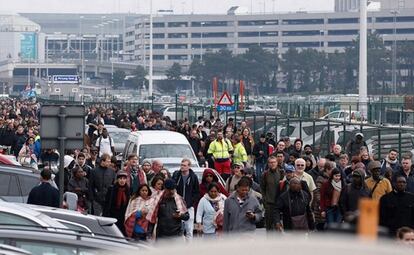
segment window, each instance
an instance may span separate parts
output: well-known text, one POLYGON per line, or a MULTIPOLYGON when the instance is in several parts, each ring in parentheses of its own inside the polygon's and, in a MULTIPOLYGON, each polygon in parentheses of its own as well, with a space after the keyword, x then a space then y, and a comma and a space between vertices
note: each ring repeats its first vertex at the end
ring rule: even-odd
POLYGON ((169 33, 168 36, 168 38, 188 38, 188 34, 186 33, 169 33))
POLYGON ((240 37, 257 37, 259 36, 259 32, 239 32, 238 35, 240 37))
POLYGON ((55 88, 54 91, 56 93, 60 93, 61 91, 61 89, 59 88, 55 88))
POLYGON ((328 35, 357 35, 359 31, 357 30, 329 30, 328 33, 328 35))
POLYGON ((56 243, 52 243, 45 241, 41 242, 37 241, 15 240, 15 245, 17 247, 30 252, 35 255, 73 255, 77 254, 82 255, 98 255, 103 251, 94 250, 81 247, 77 246, 73 246, 56 243))
POLYGON ((161 33, 153 33, 153 38, 165 38, 165 34, 161 33))
POLYGON ((394 17, 390 16, 392 17, 378 17, 376 18, 376 22, 381 23, 389 23, 394 22, 394 17))
POLYGON ((169 22, 168 25, 168 27, 188 27, 188 23, 186 22, 169 22))
POLYGON ((163 55, 153 55, 153 60, 165 60, 165 56, 163 55))
POLYGON ((244 21, 239 21, 238 24, 240 26, 254 26, 271 25, 278 25, 278 20, 248 20, 244 21))
POLYGON ((293 47, 319 47, 324 45, 324 43, 322 42, 285 42, 281 45, 286 48, 293 47))
POLYGON ((328 47, 347 47, 352 45, 352 42, 350 41, 335 41, 333 42, 328 42, 328 47))
POLYGON ((305 127, 303 127, 303 130, 306 135, 311 136, 315 133, 315 134, 322 131, 325 126, 323 125, 315 125, 315 129, 314 130, 313 126, 305 127))
MULTIPOLYGON (((0 183, 2 183, 2 185, 0 185, 0 196, 18 196, 22 195, 20 193, 19 186, 17 181, 17 177, 14 175, 7 174, 1 173, 0 176, 0 183)), ((33 188, 34 186, 30 187, 33 188)))
POLYGON ((404 28, 402 29, 397 29, 397 34, 414 34, 414 28, 404 28))
POLYGON ((319 30, 307 30, 303 31, 283 31, 282 34, 284 36, 315 36, 315 35, 319 36, 323 35, 323 32, 319 30))
MULTIPOLYGON (((20 193, 17 177, 18 176, 12 175, 11 175, 11 177, 9 185, 8 196, 18 196, 22 195, 20 193)), ((32 189, 34 187, 33 185, 32 189)))
POLYGON ((160 28, 165 27, 165 24, 161 22, 153 22, 153 27, 156 28, 160 28))
POLYGON ((295 129, 295 126, 289 126, 288 128, 284 127, 281 129, 280 134, 281 137, 288 137, 292 135, 295 129))
POLYGON ((150 158, 188 158, 195 161, 191 147, 191 146, 184 144, 144 144, 140 146, 139 157, 140 162, 145 159, 150 158))
POLYGON ((284 25, 309 25, 320 24, 324 24, 324 20, 322 19, 286 19, 288 20, 283 20, 282 23, 284 25))
POLYGON ((168 60, 187 60, 188 58, 188 56, 186 55, 168 55, 168 60))
POLYGON ((0 212, 0 224, 5 225, 15 225, 34 226, 38 226, 38 224, 28 219, 17 215, 4 212, 0 212))
POLYGON ((378 29, 375 31, 379 34, 393 34, 394 30, 393 32, 393 29, 378 29))
POLYGON ((168 47, 168 49, 187 49, 188 47, 188 45, 186 44, 169 44, 168 47))
POLYGON ((359 23, 359 19, 357 18, 330 18, 332 19, 328 19, 328 23, 331 24, 344 24, 359 23))
MULTIPOLYGON (((227 48, 227 44, 203 44, 203 49, 218 49, 227 48)), ((190 46, 194 49, 199 49, 201 48, 201 44, 193 44, 190 46)))
POLYGON ((191 25, 193 27, 202 27, 200 26, 207 27, 216 27, 227 26, 227 21, 207 21, 203 22, 199 21, 201 22, 192 22, 191 25), (203 23, 202 25, 200 24, 203 23))
POLYGON ((72 88, 72 93, 78 93, 78 88, 72 88))
MULTIPOLYGON (((204 38, 223 38, 227 37, 227 33, 223 32, 214 32, 210 33, 203 33, 202 36, 204 38)), ((193 38, 201 38, 201 33, 192 33, 191 36, 193 38)))
POLYGON ((39 180, 37 177, 33 176, 23 175, 19 175, 19 178, 20 186, 22 190, 22 195, 24 196, 28 196, 33 187, 34 187, 39 184, 39 180))
POLYGON ((163 44, 153 44, 153 49, 165 49, 165 45, 163 44))
POLYGON ((0 173, 0 183, 2 183, 2 185, 0 185, 0 196, 6 196, 8 195, 8 191, 9 187, 8 185, 3 185, 10 183, 11 176, 8 174, 0 173))

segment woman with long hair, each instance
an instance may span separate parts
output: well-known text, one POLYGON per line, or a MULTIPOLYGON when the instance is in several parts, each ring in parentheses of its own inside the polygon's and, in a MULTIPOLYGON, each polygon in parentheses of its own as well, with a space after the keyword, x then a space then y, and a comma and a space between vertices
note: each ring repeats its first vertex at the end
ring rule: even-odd
POLYGON ((223 221, 224 203, 226 199, 226 196, 220 193, 219 186, 215 182, 208 184, 208 192, 203 196, 199 202, 197 209, 196 220, 196 228, 198 232, 202 232, 206 236, 215 234, 222 229, 223 221))
POLYGON ((164 184, 165 180, 164 181, 164 176, 160 175, 157 175, 152 179, 151 184, 151 190, 152 196, 155 196, 162 192, 164 188, 164 184))
POLYGON ((327 224, 334 223, 341 223, 342 219, 341 212, 339 206, 339 202, 342 190, 345 185, 340 171, 336 167, 332 172, 327 182, 323 183, 321 189, 321 197, 320 201, 321 215, 322 217, 326 218, 327 224))
POLYGON ((129 202, 126 210, 125 219, 125 232, 128 237, 143 241, 147 240, 148 236, 149 223, 146 216, 150 209, 152 200, 151 197, 152 193, 149 185, 145 184, 141 184, 136 192, 132 196, 129 202))
POLYGON ((37 163, 37 159, 36 155, 34 151, 34 144, 35 140, 33 137, 29 137, 19 152, 18 157, 19 161, 23 166, 30 167, 36 169, 38 169, 37 163))

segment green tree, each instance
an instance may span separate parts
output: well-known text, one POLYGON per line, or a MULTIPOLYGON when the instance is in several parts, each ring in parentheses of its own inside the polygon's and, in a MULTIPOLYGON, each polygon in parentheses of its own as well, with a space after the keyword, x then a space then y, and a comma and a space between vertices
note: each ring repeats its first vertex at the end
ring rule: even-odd
POLYGON ((398 61, 397 62, 401 73, 402 70, 406 70, 407 74, 407 78, 405 81, 405 89, 403 92, 412 94, 413 92, 414 94, 414 42, 412 41, 406 41, 399 43, 399 44, 397 48, 397 57, 398 61))
POLYGON ((181 80, 182 73, 182 69, 180 64, 175 62, 166 72, 167 79, 171 81, 172 80, 174 81, 181 80))
POLYGON ((144 67, 142 66, 137 66, 137 67, 132 73, 133 77, 134 75, 133 81, 137 86, 138 88, 142 86, 142 85, 147 83, 147 81, 146 77, 148 73, 144 67))
POLYGON ((126 76, 126 73, 122 70, 118 70, 113 73, 112 80, 113 88, 118 88, 122 86, 126 76))
POLYGON ((282 56, 281 67, 284 74, 284 78, 283 81, 286 85, 287 92, 293 92, 295 88, 297 81, 298 72, 299 66, 299 53, 297 49, 295 48, 289 48, 282 56))

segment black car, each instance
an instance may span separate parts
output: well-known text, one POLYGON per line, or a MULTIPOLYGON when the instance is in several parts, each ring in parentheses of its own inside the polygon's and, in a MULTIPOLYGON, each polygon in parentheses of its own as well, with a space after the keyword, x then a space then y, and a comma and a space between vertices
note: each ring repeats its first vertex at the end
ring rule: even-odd
POLYGON ((25 203, 32 188, 36 186, 40 183, 40 174, 35 172, 35 170, 28 168, 18 166, 6 165, 0 165, 0 198, 6 201, 13 202, 25 203))

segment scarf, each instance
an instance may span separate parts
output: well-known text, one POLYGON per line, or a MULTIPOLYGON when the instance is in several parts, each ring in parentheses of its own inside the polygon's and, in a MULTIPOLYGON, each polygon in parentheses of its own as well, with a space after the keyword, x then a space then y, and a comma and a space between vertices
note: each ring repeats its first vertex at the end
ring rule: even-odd
POLYGON ((388 167, 392 167, 390 166, 393 165, 397 163, 398 161, 397 159, 393 160, 390 160, 388 154, 385 159, 386 163, 387 168, 388 167))
POLYGON ((116 197, 116 209, 120 209, 123 205, 127 204, 126 187, 118 187, 118 189, 116 197))
POLYGON ((337 182, 336 183, 333 179, 331 182, 331 184, 334 189, 335 190, 339 192, 341 192, 342 187, 342 183, 341 181, 337 182))
POLYGON ((207 192, 204 196, 204 198, 210 202, 212 206, 215 211, 215 214, 213 218, 213 224, 215 227, 217 229, 223 226, 224 220, 224 203, 226 199, 226 196, 222 194, 220 194, 214 199, 209 196, 207 192))
POLYGON ((138 197, 130 200, 128 204, 125 215, 125 221, 124 223, 125 227, 125 231, 128 237, 132 237, 135 225, 136 224, 140 226, 146 233, 148 229, 148 223, 147 219, 142 217, 138 219, 136 218, 136 214, 137 212, 141 212, 144 208, 148 211, 149 211, 152 205, 153 198, 143 199, 142 197, 138 197))
MULTIPOLYGON (((153 206, 150 209, 146 217, 147 220, 152 223, 155 224, 157 220, 159 207, 160 203, 165 197, 165 191, 161 191, 158 195, 154 197, 152 202, 153 206)), ((177 207, 177 211, 178 209, 181 215, 187 213, 187 208, 185 203, 181 196, 177 194, 176 190, 173 195, 177 207)))

